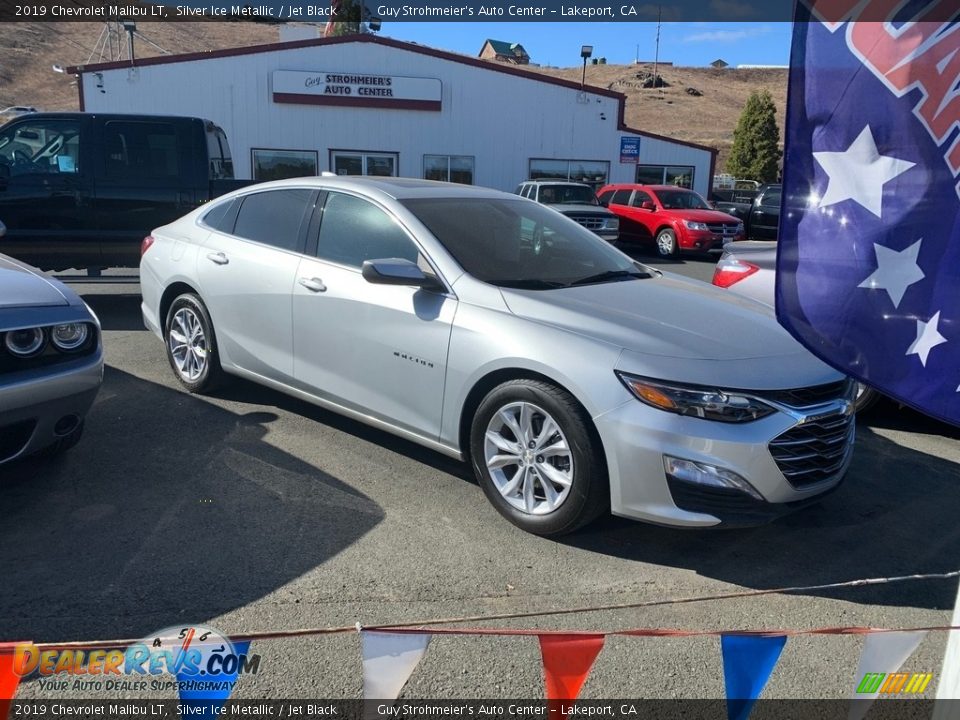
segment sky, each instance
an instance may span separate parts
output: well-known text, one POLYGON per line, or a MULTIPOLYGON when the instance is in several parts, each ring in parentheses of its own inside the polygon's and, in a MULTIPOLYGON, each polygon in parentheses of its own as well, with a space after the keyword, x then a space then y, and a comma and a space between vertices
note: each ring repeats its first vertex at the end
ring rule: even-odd
MULTIPOLYGON (((580 49, 582 45, 593 45, 595 58, 605 57, 610 64, 630 64, 639 56, 640 61, 652 61, 655 55, 657 31, 657 23, 602 22, 564 23, 504 22, 384 22, 379 34, 397 39, 411 41, 469 55, 476 55, 487 38, 523 44, 533 63, 562 67, 581 66, 580 49)), ((743 23, 666 22, 661 25, 659 59, 676 65, 705 66, 720 58, 733 66, 744 64, 788 65, 792 24, 787 22, 743 23)))

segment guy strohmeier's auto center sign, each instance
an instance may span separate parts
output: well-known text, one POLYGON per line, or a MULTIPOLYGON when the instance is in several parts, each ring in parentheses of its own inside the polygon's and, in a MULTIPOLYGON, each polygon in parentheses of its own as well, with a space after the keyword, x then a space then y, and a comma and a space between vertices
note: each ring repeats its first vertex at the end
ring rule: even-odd
POLYGON ((312 72, 277 70, 272 73, 272 94, 274 102, 281 103, 372 107, 439 111, 441 107, 441 80, 434 78, 427 78, 375 75, 337 71, 324 71, 312 72))

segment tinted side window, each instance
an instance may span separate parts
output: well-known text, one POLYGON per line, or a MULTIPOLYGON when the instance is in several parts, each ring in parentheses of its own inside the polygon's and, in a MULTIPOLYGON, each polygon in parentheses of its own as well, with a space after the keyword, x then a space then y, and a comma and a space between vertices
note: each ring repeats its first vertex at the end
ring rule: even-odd
POLYGON ((614 192, 612 199, 610 200, 610 204, 623 205, 629 205, 630 196, 632 191, 629 189, 621 189, 614 192))
POLYGON ((105 123, 104 130, 106 176, 113 179, 147 180, 176 178, 180 174, 179 151, 175 125, 171 123, 153 122, 112 122, 105 123))
POLYGON ((10 175, 79 173, 80 169, 80 126, 77 121, 64 119, 27 120, 7 128, 0 136, 0 162, 10 167, 10 175))
POLYGON ((245 196, 242 201, 233 233, 240 237, 270 245, 285 250, 301 252, 300 229, 312 192, 307 189, 283 189, 263 192, 245 196))
POLYGON ((598 196, 598 201, 603 204, 609 204, 614 194, 614 191, 605 191, 598 196))
POLYGON ((653 202, 649 194, 640 191, 636 191, 632 200, 631 205, 635 207, 641 207, 643 202, 653 202))
POLYGON ((331 192, 327 198, 322 217, 317 254, 319 258, 359 268, 365 260, 399 258, 417 262, 419 257, 418 249, 395 220, 382 210, 368 201, 341 193, 331 192))
POLYGON ((238 200, 222 202, 215 205, 201 218, 201 222, 205 225, 213 229, 226 233, 233 233, 234 222, 237 214, 235 211, 238 200))
POLYGON ((770 190, 761 197, 759 204, 764 207, 779 207, 781 202, 781 197, 782 193, 781 190, 770 190))

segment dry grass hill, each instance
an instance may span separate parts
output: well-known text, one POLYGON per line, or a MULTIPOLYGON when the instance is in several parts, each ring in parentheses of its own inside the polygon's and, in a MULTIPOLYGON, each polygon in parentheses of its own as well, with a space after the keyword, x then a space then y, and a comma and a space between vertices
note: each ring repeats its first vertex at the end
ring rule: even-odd
MULTIPOLYGON (((782 134, 787 80, 785 69, 724 69, 660 66, 660 75, 669 86, 662 88, 643 88, 640 76, 653 70, 651 65, 587 65, 587 84, 619 91, 627 95, 626 118, 628 125, 660 134, 713 146, 721 149, 718 171, 722 170, 740 112, 752 90, 769 90, 778 106, 778 121, 782 134)), ((105 25, 95 22, 29 22, 0 24, 0 108, 15 105, 27 105, 46 110, 77 109, 77 91, 72 77, 52 71, 53 64, 65 66, 98 61, 105 38, 102 34, 105 25)), ((277 42, 279 33, 276 25, 247 22, 188 22, 140 23, 135 53, 142 58, 169 52, 173 54, 277 42)), ((561 69, 530 67, 533 71, 580 82, 582 67, 561 69)), ((478 49, 484 39, 477 38, 478 49)))

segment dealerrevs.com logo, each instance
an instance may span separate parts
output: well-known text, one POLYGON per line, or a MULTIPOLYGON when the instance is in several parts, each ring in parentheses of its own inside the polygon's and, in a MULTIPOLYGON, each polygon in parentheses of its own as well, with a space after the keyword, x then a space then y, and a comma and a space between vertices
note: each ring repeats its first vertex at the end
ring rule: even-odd
POLYGON ((38 674, 41 689, 94 691, 99 690, 150 691, 174 688, 180 693, 203 695, 229 693, 239 674, 255 674, 259 672, 261 656, 248 654, 249 642, 234 642, 215 629, 196 625, 187 627, 168 627, 123 649, 81 650, 40 650, 32 644, 19 645, 15 650, 14 671, 21 676, 38 674), (175 680, 159 676, 173 675, 175 680))

